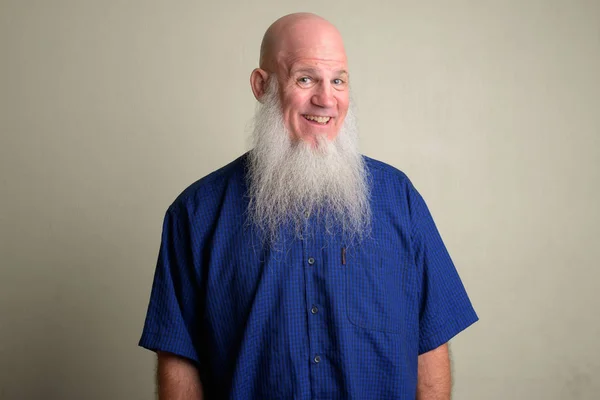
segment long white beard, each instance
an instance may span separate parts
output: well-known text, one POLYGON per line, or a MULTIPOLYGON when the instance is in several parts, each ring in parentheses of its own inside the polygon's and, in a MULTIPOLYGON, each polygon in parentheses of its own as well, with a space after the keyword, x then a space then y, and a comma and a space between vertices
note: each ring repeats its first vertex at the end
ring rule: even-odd
POLYGON ((335 139, 331 141, 324 137, 318 137, 316 146, 301 140, 292 140, 283 122, 276 77, 272 76, 262 104, 258 104, 252 138, 254 146, 249 155, 248 185, 250 200, 248 212, 249 222, 257 226, 266 240, 273 243, 279 239, 281 227, 292 227, 297 238, 303 238, 306 215, 315 215, 320 225, 330 234, 342 234, 346 241, 359 240, 369 234, 371 215, 369 203, 369 189, 367 171, 364 161, 358 150, 357 126, 352 108, 348 110, 344 123, 335 139))

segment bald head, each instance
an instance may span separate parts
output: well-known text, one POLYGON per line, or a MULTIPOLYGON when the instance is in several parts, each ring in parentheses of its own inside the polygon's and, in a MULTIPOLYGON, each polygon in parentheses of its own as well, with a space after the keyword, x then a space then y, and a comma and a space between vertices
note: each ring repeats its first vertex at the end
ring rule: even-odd
POLYGON ((320 55, 327 57, 328 55, 338 57, 346 58, 342 37, 337 29, 330 22, 319 16, 309 13, 294 13, 282 17, 275 21, 266 31, 261 45, 259 66, 264 70, 273 71, 284 61, 292 59, 300 53, 310 50, 320 50, 320 55))

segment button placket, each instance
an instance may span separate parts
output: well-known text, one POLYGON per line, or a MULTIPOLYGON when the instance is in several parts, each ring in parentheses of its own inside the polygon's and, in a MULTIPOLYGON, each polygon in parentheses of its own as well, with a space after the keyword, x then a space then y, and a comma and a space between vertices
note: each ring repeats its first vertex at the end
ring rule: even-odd
POLYGON ((326 361, 321 353, 324 349, 322 335, 326 328, 321 309, 322 299, 320 298, 322 289, 319 283, 322 265, 324 261, 322 250, 323 246, 320 234, 316 228, 310 229, 313 222, 314 215, 307 215, 306 226, 307 234, 303 244, 304 249, 304 266, 306 289, 306 309, 308 334, 309 362, 315 370, 311 372, 311 381, 318 386, 321 385, 320 380, 320 376, 316 371, 322 369, 326 361))

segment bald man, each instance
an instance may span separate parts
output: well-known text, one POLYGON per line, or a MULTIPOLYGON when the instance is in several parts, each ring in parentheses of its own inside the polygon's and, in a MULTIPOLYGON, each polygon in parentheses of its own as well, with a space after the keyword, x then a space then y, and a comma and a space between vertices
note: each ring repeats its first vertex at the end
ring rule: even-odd
POLYGON ((447 341, 478 319, 423 199, 406 176, 393 167, 360 154, 357 145, 357 128, 349 97, 349 72, 342 38, 334 25, 313 14, 290 14, 278 20, 267 29, 261 46, 259 67, 252 72, 249 83, 258 103, 255 119, 252 150, 226 166, 197 181, 181 193, 165 213, 161 246, 148 311, 140 345, 158 353, 159 399, 450 399, 451 383, 447 341))

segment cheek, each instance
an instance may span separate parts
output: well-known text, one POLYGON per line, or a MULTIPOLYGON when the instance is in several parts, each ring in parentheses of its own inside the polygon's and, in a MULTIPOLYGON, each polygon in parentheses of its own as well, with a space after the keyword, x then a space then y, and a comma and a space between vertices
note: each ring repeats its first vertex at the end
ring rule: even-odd
POLYGON ((306 93, 295 91, 284 96, 283 103, 284 104, 283 108, 288 112, 295 113, 300 113, 303 109, 308 101, 310 101, 310 96, 306 93))
POLYGON ((284 94, 281 99, 281 106, 284 117, 284 118, 289 119, 292 114, 293 116, 293 111, 295 107, 292 97, 284 94))
POLYGON ((338 112, 341 116, 345 116, 347 113, 349 106, 349 98, 348 96, 344 96, 339 98, 338 99, 338 112))
POLYGON ((298 96, 289 94, 283 96, 282 103, 282 112, 285 126, 293 132, 300 128, 299 127, 300 122, 299 115, 301 103, 299 100, 298 96))

